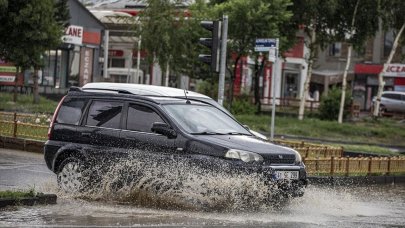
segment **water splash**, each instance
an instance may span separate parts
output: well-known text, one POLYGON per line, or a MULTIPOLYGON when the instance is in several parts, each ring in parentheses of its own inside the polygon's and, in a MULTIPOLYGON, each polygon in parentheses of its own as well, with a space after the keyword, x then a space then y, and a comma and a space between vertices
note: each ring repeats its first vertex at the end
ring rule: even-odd
POLYGON ((199 159, 192 159, 179 156, 162 156, 158 154, 139 151, 131 151, 127 157, 108 162, 99 162, 88 172, 84 173, 87 182, 90 182, 89 188, 80 193, 80 197, 96 200, 110 200, 119 202, 151 207, 176 209, 232 211, 237 210, 254 210, 269 207, 269 201, 278 189, 271 187, 262 174, 235 171, 228 163, 219 161, 207 161, 199 159))

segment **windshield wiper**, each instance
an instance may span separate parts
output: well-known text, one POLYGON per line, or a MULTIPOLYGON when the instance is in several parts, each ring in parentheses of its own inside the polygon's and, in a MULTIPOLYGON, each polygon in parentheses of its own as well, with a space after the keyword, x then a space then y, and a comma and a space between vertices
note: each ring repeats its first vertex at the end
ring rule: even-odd
POLYGON ((202 132, 190 133, 193 135, 226 135, 223 133, 215 132, 206 131, 202 132))
POLYGON ((233 132, 229 132, 225 134, 232 135, 245 135, 250 136, 252 135, 247 133, 233 132))

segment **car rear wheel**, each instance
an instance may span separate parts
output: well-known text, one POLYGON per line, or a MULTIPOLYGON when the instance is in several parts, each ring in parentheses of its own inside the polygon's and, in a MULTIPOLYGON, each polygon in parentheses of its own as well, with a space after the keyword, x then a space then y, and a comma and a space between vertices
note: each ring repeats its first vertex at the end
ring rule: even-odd
POLYGON ((68 193, 80 192, 83 191, 85 185, 84 182, 84 177, 83 173, 84 169, 83 162, 81 161, 77 158, 73 157, 69 157, 62 162, 60 166, 59 171, 57 175, 57 180, 59 188, 64 191, 68 193))

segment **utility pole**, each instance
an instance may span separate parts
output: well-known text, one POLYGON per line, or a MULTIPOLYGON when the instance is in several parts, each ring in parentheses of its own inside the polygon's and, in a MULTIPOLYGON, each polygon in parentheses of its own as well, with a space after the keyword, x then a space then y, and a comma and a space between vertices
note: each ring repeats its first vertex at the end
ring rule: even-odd
POLYGON ((223 14, 222 27, 221 46, 220 63, 219 82, 218 87, 219 85, 218 92, 218 102, 222 107, 223 105, 224 96, 225 78, 226 60, 227 42, 228 22, 228 16, 223 14))

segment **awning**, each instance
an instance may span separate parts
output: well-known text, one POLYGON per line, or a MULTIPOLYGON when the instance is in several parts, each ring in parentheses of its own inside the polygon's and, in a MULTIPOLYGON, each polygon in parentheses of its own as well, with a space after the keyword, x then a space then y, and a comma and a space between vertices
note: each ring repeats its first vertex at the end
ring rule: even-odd
POLYGON ((383 67, 383 65, 379 64, 355 64, 354 71, 355 74, 378 74, 382 71, 383 67))

